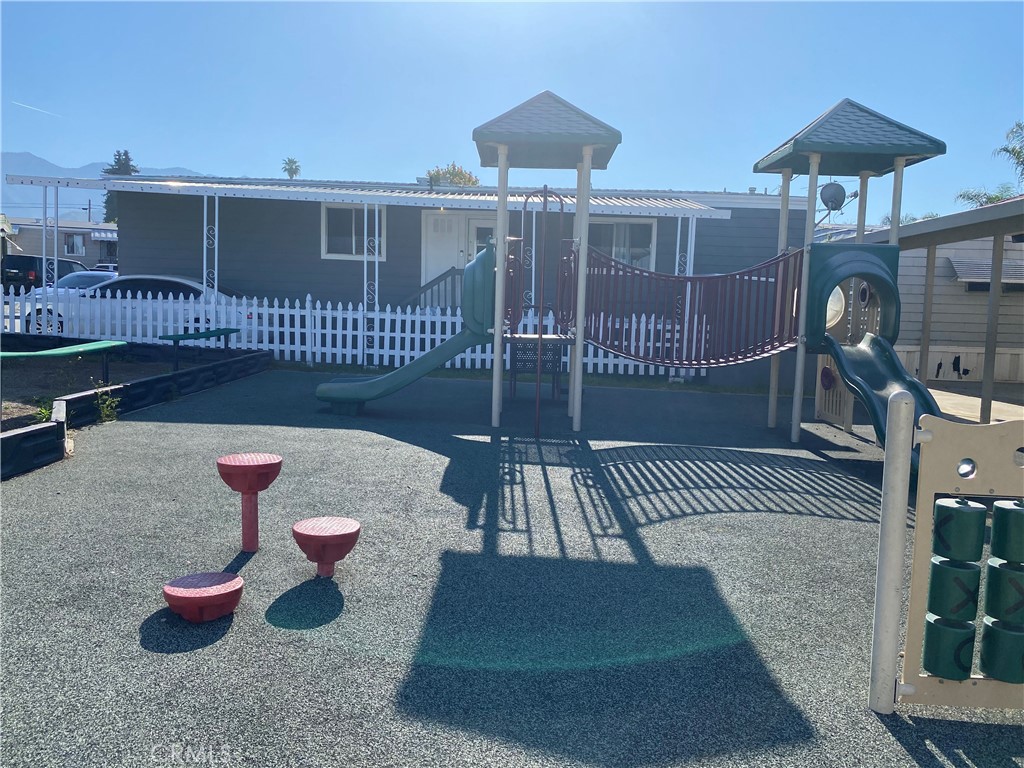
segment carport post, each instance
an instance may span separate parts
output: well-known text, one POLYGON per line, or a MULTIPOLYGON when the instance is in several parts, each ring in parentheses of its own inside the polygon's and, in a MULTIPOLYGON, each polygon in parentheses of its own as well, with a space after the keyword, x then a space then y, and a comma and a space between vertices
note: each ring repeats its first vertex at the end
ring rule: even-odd
POLYGON ((799 299, 798 343, 794 384, 791 435, 791 443, 799 443, 801 427, 806 349, 807 312, 810 263, 810 251, 814 232, 818 174, 821 156, 819 153, 809 153, 809 164, 807 208, 799 299))
POLYGON ((1005 234, 996 234, 993 239, 989 296, 981 392, 980 423, 987 424, 991 422, 991 414, 994 389, 995 361, 997 348, 999 309, 1001 300, 1001 289, 1005 234))

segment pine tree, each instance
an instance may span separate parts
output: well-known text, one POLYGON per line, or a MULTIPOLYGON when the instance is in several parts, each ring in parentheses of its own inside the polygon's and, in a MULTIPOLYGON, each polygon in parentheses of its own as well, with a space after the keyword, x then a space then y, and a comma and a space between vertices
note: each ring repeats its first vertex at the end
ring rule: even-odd
MULTIPOLYGON (((140 169, 134 164, 128 150, 116 150, 114 154, 114 161, 103 169, 103 175, 109 175, 126 176, 138 174, 140 169)), ((117 207, 117 193, 113 191, 107 191, 104 197, 104 222, 112 222, 116 223, 118 214, 117 207)))

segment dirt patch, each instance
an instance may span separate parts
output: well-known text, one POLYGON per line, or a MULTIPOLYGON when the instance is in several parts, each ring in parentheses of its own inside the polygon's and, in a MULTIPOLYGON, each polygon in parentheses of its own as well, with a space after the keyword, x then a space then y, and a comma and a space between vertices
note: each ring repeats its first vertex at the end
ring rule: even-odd
MULTIPOLYGON (((3 403, 0 418, 0 431, 6 431, 48 420, 53 400, 58 397, 91 389, 101 386, 102 360, 98 355, 64 357, 4 360, 0 373, 0 399, 3 403)), ((169 362, 138 362, 128 359, 111 358, 109 365, 110 381, 104 384, 115 384, 168 373, 172 367, 169 362)), ((183 363, 181 368, 190 367, 183 363)))

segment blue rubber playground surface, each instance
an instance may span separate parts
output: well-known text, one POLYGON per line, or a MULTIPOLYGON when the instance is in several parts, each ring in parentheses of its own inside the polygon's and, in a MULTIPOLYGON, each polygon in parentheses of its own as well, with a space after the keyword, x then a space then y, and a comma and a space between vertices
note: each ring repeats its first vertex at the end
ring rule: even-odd
POLYGON ((368 406, 362 417, 336 416, 312 394, 330 375, 274 370, 77 432, 74 457, 2 485, 2 765, 7 766, 595 766, 995 766, 1024 766, 1024 713, 900 706, 891 717, 873 714, 866 706, 882 454, 868 441, 816 426, 792 447, 786 426, 767 431, 763 397, 589 387, 584 398, 584 432, 569 432, 564 402, 543 401, 543 438, 533 438, 533 387, 520 384, 518 400, 507 400, 501 430, 490 429, 490 382, 428 378, 368 406), (217 477, 216 457, 243 450, 282 454, 282 475, 260 498, 261 548, 253 557, 240 554, 239 498, 217 477), (246 585, 237 613, 206 625, 189 625, 164 608, 161 584, 191 571, 238 571, 246 585), (359 543, 331 580, 318 580, 290 536, 292 522, 320 514, 355 517, 364 526, 359 543))

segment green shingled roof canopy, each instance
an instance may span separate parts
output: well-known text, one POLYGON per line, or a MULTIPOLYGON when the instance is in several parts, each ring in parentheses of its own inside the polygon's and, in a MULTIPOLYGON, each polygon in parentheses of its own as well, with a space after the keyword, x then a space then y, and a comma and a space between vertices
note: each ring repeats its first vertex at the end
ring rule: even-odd
POLYGON ((474 130, 472 136, 477 145, 482 167, 498 167, 497 144, 509 146, 509 166, 519 168, 574 169, 582 160, 582 147, 590 145, 595 147, 592 158, 592 169, 606 169, 611 157, 622 138, 619 131, 600 121, 549 91, 545 91, 474 130))
POLYGON ((893 171, 895 158, 906 157, 906 166, 946 153, 946 146, 944 142, 893 120, 849 99, 844 99, 755 164, 753 170, 758 173, 771 173, 791 169, 796 175, 809 173, 809 153, 821 153, 820 174, 837 176, 856 176, 864 170, 880 176, 893 171))

